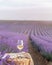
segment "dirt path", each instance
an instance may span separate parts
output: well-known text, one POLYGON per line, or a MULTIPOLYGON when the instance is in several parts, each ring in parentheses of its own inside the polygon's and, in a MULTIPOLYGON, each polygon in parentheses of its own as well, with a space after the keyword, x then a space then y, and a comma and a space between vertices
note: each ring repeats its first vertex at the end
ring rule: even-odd
POLYGON ((34 63, 34 65, 47 65, 48 64, 46 60, 46 58, 45 60, 37 50, 36 52, 36 48, 35 50, 32 45, 30 39, 29 42, 29 52, 31 55, 33 59, 34 63))
POLYGON ((52 62, 50 62, 46 65, 52 65, 52 62))

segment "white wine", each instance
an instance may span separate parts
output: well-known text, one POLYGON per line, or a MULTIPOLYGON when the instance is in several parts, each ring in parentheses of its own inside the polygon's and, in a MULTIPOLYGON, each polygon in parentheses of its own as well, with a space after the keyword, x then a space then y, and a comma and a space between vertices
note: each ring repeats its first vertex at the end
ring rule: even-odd
POLYGON ((23 49, 23 45, 17 45, 17 47, 20 51, 21 50, 23 49))

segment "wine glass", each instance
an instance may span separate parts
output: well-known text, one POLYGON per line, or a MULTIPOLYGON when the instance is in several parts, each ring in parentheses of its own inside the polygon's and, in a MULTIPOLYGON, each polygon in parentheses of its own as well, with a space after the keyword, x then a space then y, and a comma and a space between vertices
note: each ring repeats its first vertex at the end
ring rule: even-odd
POLYGON ((22 50, 24 46, 23 45, 23 40, 18 40, 17 44, 17 48, 21 51, 22 50))
MULTIPOLYGON (((19 50, 21 52, 21 51, 24 47, 24 43, 23 40, 18 40, 17 45, 17 47, 19 50)), ((18 55, 21 57, 22 56, 21 53, 18 55)))

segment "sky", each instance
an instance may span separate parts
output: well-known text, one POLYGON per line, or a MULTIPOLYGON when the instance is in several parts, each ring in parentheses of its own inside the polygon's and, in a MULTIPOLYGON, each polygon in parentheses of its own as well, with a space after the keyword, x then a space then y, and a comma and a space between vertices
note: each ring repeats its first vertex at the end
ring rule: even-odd
POLYGON ((52 7, 52 0, 0 0, 0 7, 19 7, 17 8, 24 7, 43 7, 41 6, 46 7, 52 7))
POLYGON ((52 0, 0 0, 0 20, 52 20, 52 0))

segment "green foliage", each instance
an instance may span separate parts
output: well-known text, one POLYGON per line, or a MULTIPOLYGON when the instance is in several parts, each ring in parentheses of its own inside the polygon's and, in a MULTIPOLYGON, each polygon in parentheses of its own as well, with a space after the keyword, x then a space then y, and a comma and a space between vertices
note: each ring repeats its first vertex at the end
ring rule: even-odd
POLYGON ((45 53, 47 52, 43 53, 42 52, 43 57, 50 61, 52 61, 52 54, 50 53, 45 53))

